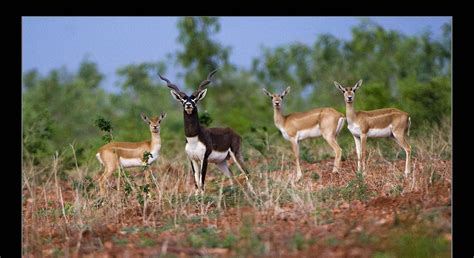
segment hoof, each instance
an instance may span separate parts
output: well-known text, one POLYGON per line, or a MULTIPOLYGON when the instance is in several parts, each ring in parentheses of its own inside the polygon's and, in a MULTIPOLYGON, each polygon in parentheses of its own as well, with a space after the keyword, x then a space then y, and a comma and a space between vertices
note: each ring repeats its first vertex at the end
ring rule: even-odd
POLYGON ((106 190, 101 188, 102 189, 100 189, 98 194, 100 195, 98 196, 106 196, 106 190))
POLYGON ((195 192, 195 196, 199 196, 204 194, 204 190, 202 189, 196 189, 195 192))
POLYGON ((297 182, 301 180, 303 176, 302 173, 298 173, 294 178, 294 182, 297 182))

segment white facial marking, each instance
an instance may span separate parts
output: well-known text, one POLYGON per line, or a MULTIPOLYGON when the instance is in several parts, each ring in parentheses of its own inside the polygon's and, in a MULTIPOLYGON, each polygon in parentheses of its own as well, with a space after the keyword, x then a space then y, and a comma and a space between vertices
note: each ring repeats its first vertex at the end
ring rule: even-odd
POLYGON ((316 125, 315 127, 308 129, 302 130, 297 133, 297 136, 298 140, 302 140, 306 138, 313 137, 317 137, 321 136, 321 133, 319 125, 316 125))

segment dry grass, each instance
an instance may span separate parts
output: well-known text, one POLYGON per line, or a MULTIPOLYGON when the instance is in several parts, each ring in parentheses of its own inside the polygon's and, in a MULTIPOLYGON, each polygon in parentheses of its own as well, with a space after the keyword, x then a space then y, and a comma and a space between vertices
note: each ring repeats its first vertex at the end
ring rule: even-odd
POLYGON ((444 126, 433 129, 433 134, 412 139, 411 143, 415 148, 413 159, 413 173, 407 178, 403 178, 404 156, 387 157, 386 147, 373 144, 368 153, 367 176, 356 174, 353 147, 349 151, 340 171, 335 174, 331 173, 333 161, 331 151, 323 148, 323 160, 311 164, 303 161, 304 178, 296 184, 292 184, 293 160, 289 147, 268 146, 272 158, 266 158, 250 150, 246 157, 255 157, 247 162, 251 171, 250 189, 242 176, 237 176, 238 183, 233 185, 211 165, 206 178, 206 193, 202 196, 195 196, 193 179, 183 153, 170 159, 160 159, 147 171, 152 172, 147 183, 141 168, 129 170, 111 180, 107 197, 101 199, 97 194, 95 165, 78 167, 70 171, 61 171, 61 155, 54 155, 50 167, 35 167, 28 164, 23 165, 23 256, 96 256, 116 255, 122 257, 169 255, 252 256, 310 256, 316 252, 322 256, 392 257, 409 255, 450 256, 451 228, 451 139, 446 132, 451 128, 444 126))

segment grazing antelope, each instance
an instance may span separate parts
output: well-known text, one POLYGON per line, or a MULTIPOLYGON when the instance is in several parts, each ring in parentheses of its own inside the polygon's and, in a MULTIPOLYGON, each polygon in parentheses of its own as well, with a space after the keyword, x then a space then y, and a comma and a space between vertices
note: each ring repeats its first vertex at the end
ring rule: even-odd
POLYGON ((271 98, 274 110, 274 124, 281 132, 284 138, 291 142, 293 151, 296 161, 297 172, 296 181, 297 181, 302 177, 302 173, 299 162, 299 150, 298 141, 308 138, 312 138, 322 136, 333 149, 335 153, 335 160, 333 170, 333 172, 337 171, 340 165, 341 155, 342 151, 336 140, 336 138, 342 128, 345 119, 342 113, 339 112, 332 108, 316 108, 303 112, 297 112, 286 115, 282 115, 282 102, 285 95, 289 93, 291 87, 287 87, 281 94, 273 94, 264 89, 263 92, 271 98))
POLYGON ((405 134, 409 135, 411 120, 408 113, 407 113, 395 108, 387 108, 368 111, 355 111, 353 105, 355 97, 355 93, 362 84, 362 80, 360 80, 352 87, 343 88, 338 82, 334 82, 335 86, 344 94, 344 98, 346 105, 346 115, 348 124, 348 128, 354 137, 358 161, 358 170, 361 171, 361 162, 362 164, 362 170, 365 171, 365 163, 366 141, 368 137, 378 138, 387 137, 391 137, 404 149, 406 154, 405 175, 406 177, 410 172, 410 161, 411 147, 407 142, 405 138, 405 134))
POLYGON ((148 118, 145 114, 141 113, 141 117, 149 126, 151 134, 151 140, 138 142, 111 142, 99 148, 98 152, 96 156, 100 163, 105 167, 103 175, 99 178, 100 193, 105 194, 105 183, 107 179, 120 165, 123 167, 136 167, 152 163, 158 158, 161 147, 160 129, 160 125, 166 114, 162 112, 159 117, 148 118), (146 163, 142 160, 145 152, 149 152, 151 154, 146 163))
POLYGON ((167 79, 159 75, 162 80, 166 81, 167 85, 171 90, 171 95, 183 105, 184 125, 186 140, 185 150, 191 162, 191 167, 194 174, 195 185, 198 193, 204 193, 204 185, 208 162, 216 164, 220 171, 232 179, 232 173, 228 167, 227 161, 231 156, 241 172, 248 173, 244 166, 241 151, 241 137, 234 131, 230 128, 206 128, 200 125, 198 118, 198 114, 197 103, 204 98, 207 92, 206 86, 211 82, 210 80, 212 76, 217 70, 213 70, 208 76, 206 80, 202 81, 195 92, 190 96, 187 95, 167 79))

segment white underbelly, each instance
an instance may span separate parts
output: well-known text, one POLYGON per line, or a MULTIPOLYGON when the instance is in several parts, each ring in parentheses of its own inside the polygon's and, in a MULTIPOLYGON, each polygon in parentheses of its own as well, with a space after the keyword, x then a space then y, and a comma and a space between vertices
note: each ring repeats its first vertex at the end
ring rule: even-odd
MULTIPOLYGON (((390 125, 385 128, 375 128, 369 129, 367 133, 367 137, 373 138, 390 137, 392 134, 392 126, 390 125)), ((355 136, 360 137, 361 133, 361 129, 359 125, 354 123, 349 125, 348 124, 348 128, 351 133, 355 136)))
POLYGON ((206 150, 206 149, 205 145, 198 140, 198 136, 194 136, 196 137, 187 137, 187 143, 185 147, 185 150, 189 158, 193 160, 202 160, 204 157, 206 150))
POLYGON ((367 134, 368 137, 372 137, 376 138, 381 137, 390 137, 392 132, 391 127, 392 126, 389 126, 385 128, 371 129, 370 128, 367 134))
MULTIPOLYGON (((120 157, 120 164, 124 167, 137 167, 145 165, 144 161, 143 160, 143 156, 139 158, 128 158, 120 157)), ((147 161, 148 165, 152 164, 158 157, 160 148, 156 148, 158 149, 153 150, 150 152, 151 156, 149 156, 147 161)))
POLYGON ((302 140, 306 138, 317 137, 321 136, 321 131, 319 125, 316 125, 316 126, 312 128, 299 131, 298 130, 297 136, 298 140, 302 140))
POLYGON ((227 157, 230 150, 229 148, 227 151, 223 151, 223 152, 213 150, 209 156, 208 158, 208 162, 215 163, 219 163, 225 160, 227 157))
MULTIPOLYGON (((185 150, 189 158, 193 160, 199 161, 203 160, 206 152, 206 148, 204 144, 199 141, 197 136, 195 137, 187 137, 187 143, 185 147, 185 150)), ((213 163, 219 163, 223 161, 227 158, 230 148, 226 151, 221 152, 219 151, 213 150, 210 154, 208 158, 208 162, 213 163)))
POLYGON ((138 158, 134 158, 128 159, 120 157, 120 164, 124 167, 133 167, 142 166, 143 162, 142 160, 138 158))

